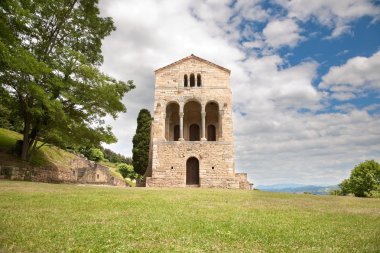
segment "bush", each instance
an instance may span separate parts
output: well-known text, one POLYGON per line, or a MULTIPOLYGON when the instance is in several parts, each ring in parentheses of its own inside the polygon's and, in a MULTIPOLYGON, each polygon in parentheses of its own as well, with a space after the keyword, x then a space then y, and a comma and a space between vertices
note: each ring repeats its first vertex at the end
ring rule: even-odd
POLYGON ((338 189, 334 189, 334 190, 329 191, 329 195, 342 196, 343 195, 342 190, 338 189))
POLYGON ((133 166, 128 164, 122 163, 117 166, 118 170, 123 177, 124 178, 128 178, 132 180, 133 180, 137 179, 139 175, 135 172, 133 166))

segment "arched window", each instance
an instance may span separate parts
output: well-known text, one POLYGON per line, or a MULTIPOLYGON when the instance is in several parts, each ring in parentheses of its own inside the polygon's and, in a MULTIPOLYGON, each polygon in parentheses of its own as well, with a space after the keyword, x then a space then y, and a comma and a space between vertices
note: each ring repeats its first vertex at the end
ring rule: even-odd
POLYGON ((201 76, 200 74, 197 74, 197 86, 200 87, 202 85, 201 76))
POLYGON ((188 78, 186 74, 184 76, 184 87, 187 87, 188 85, 188 78))
POLYGON ((198 125, 196 124, 192 124, 191 126, 190 124, 189 135, 189 140, 192 141, 200 141, 200 129, 198 125))
POLYGON ((175 125, 174 130, 174 141, 178 141, 179 140, 180 132, 180 126, 179 125, 175 125))
POLYGON ((216 141, 216 129, 214 125, 208 125, 207 132, 207 140, 210 141, 216 141))
POLYGON ((195 77, 193 73, 191 74, 190 75, 190 87, 194 87, 195 85, 195 77))

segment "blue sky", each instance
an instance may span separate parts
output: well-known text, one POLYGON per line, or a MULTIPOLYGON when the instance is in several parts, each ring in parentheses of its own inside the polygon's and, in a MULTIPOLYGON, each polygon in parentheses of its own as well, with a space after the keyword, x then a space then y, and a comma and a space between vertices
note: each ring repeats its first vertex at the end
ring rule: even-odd
POLYGON ((129 111, 115 120, 107 119, 120 141, 107 147, 126 155, 131 155, 131 140, 135 131, 138 111, 142 108, 153 109, 154 70, 192 54, 231 69, 236 171, 247 172, 251 181, 257 185, 281 183, 326 184, 336 184, 348 176, 351 169, 357 164, 367 159, 380 160, 380 3, 367 0, 274 0, 270 1, 248 0, 233 1, 223 0, 137 1, 108 0, 100 2, 102 16, 112 16, 117 28, 103 43, 104 63, 101 70, 121 80, 134 80, 137 87, 123 99, 129 111))

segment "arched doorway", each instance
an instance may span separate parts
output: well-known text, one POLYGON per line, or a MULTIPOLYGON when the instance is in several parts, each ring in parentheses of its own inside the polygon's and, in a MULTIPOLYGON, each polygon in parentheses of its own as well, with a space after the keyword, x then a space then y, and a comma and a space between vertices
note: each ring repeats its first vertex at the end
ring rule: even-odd
POLYGON ((188 159, 186 163, 186 185, 199 185, 199 162, 197 158, 193 157, 192 157, 188 159))
POLYGON ((196 124, 192 124, 191 126, 190 124, 189 135, 189 140, 192 141, 200 141, 200 129, 198 125, 196 124))

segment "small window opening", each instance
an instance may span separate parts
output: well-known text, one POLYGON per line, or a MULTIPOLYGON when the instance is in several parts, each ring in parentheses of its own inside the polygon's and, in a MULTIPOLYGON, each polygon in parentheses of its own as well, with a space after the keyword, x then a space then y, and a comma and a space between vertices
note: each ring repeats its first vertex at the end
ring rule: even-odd
POLYGON ((75 171, 73 171, 73 175, 75 176, 75 171))
POLYGON ((212 166, 212 169, 214 169, 214 166, 212 166))
POLYGON ((97 179, 99 179, 99 174, 97 174, 97 179))
POLYGON ((171 167, 172 171, 174 168, 172 165, 171 167))
POLYGON ((187 87, 188 85, 188 78, 186 74, 184 76, 184 87, 187 87))
POLYGON ((197 86, 200 87, 202 85, 201 76, 199 73, 197 76, 197 86))
POLYGON ((190 87, 194 87, 195 85, 195 77, 193 73, 191 74, 190 75, 190 87))

